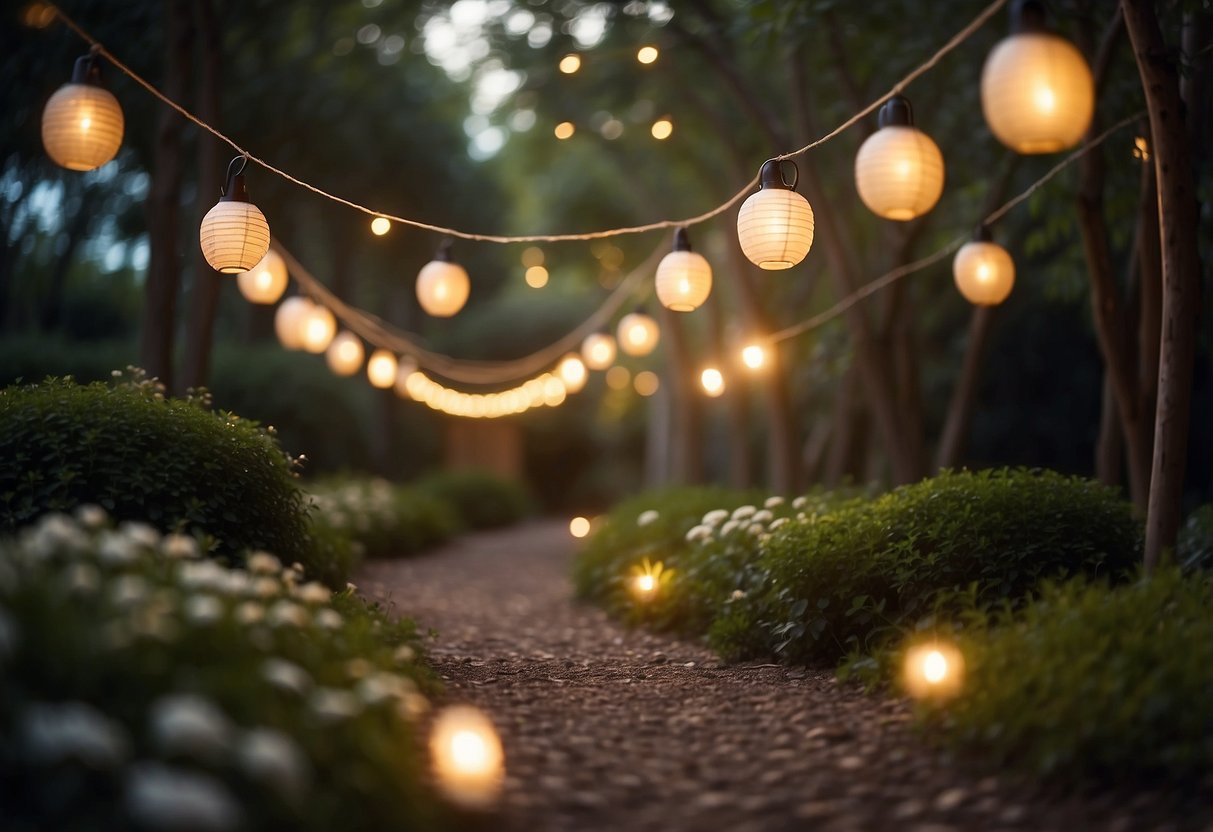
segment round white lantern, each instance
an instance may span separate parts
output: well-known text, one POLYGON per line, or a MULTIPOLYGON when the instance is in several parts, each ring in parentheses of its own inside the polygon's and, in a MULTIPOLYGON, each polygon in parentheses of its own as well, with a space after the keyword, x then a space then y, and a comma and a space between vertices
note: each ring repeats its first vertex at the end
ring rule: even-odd
POLYGON ((659 340, 659 329, 656 321, 639 309, 625 316, 620 321, 617 332, 618 347, 625 353, 632 356, 643 356, 653 352, 659 340))
POLYGON ((558 374, 568 393, 578 393, 585 385, 588 378, 588 373, 586 366, 578 355, 574 353, 570 353, 561 360, 558 366, 558 374))
POLYGON ((124 115, 116 98, 101 85, 100 67, 96 55, 90 54, 76 60, 71 82, 60 87, 48 101, 42 115, 41 130, 44 148, 54 162, 69 170, 88 171, 97 168, 113 159, 120 148, 124 131, 124 115))
POLYGON ((711 267, 704 257, 692 250, 685 229, 680 227, 675 233, 674 249, 661 260, 656 273, 656 291, 659 301, 672 311, 687 312, 698 308, 709 296, 712 285, 711 267))
POLYGON ((615 359, 616 353, 616 345, 615 340, 611 335, 604 333, 592 333, 583 340, 581 351, 585 365, 592 370, 603 370, 609 367, 615 359))
POLYGON ((383 349, 377 349, 371 355, 367 363, 367 375, 370 382, 375 388, 386 389, 393 387, 397 376, 398 363, 395 355, 390 351, 383 349))
POLYGON ((269 250, 270 236, 268 224, 262 212, 250 202, 242 171, 247 163, 246 157, 236 157, 229 166, 227 181, 219 202, 207 212, 202 221, 200 231, 200 244, 205 258, 211 267, 221 273, 235 273, 247 271, 255 267, 269 250))
POLYGON ((336 321, 332 313, 327 307, 313 302, 299 321, 299 338, 302 348, 308 352, 315 354, 323 353, 332 341, 336 333, 336 321))
POLYGON ((441 246, 432 261, 422 268, 417 278, 416 289, 418 300, 423 309, 429 314, 436 317, 450 317, 459 312, 467 301, 470 291, 470 282, 466 270, 461 266, 450 261, 449 249, 450 245, 449 241, 441 246))
POLYGON ((274 324, 276 334, 282 346, 289 350, 297 350, 302 349, 302 322, 304 318, 310 311, 312 305, 310 300, 301 296, 293 296, 283 301, 275 311, 274 324))
POLYGON ((362 365, 364 357, 364 349, 361 339, 349 331, 342 331, 335 336, 325 352, 326 362, 333 373, 340 376, 350 376, 357 372, 362 365))
POLYGON ((991 241, 987 231, 982 229, 975 240, 965 244, 957 253, 953 265, 954 280, 959 291, 969 302, 979 306, 993 306, 1002 303, 1009 295, 1014 285, 1015 269, 1013 260, 1005 248, 991 241))
POLYGON ((784 178, 781 161, 769 160, 763 164, 760 174, 760 190, 746 199, 738 214, 737 226, 740 244, 747 258, 763 269, 778 270, 790 268, 804 259, 811 247, 814 235, 814 214, 808 202, 794 190, 798 177, 798 171, 794 163, 788 162, 795 173, 790 184, 784 178))
POLYGON ((880 128, 861 145, 855 160, 855 173, 857 188, 862 201, 874 213, 889 220, 906 221, 922 215, 933 208, 942 194, 944 179, 944 164, 942 155, 935 141, 913 125, 912 109, 907 99, 895 95, 881 109, 879 117, 880 128))
POLYGON ((281 256, 271 248, 256 266, 248 271, 237 274, 237 284, 240 291, 247 300, 255 304, 272 304, 278 301, 286 288, 288 280, 287 268, 281 256))
POLYGON ((1006 146, 1022 154, 1052 153, 1072 147, 1080 141, 1088 129, 1094 109, 1094 85, 1091 70, 1082 54, 1071 42, 1046 29, 1042 4, 1028 0, 1013 8, 1013 33, 998 43, 985 61, 981 81, 981 97, 983 114, 992 132, 1006 146))

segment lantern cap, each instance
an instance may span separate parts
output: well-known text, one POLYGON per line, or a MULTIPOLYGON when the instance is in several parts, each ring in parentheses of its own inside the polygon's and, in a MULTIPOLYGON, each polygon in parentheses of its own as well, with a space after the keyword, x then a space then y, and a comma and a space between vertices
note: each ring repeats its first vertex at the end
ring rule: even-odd
POLYGON ((1047 32, 1045 6, 1038 0, 1016 0, 1012 4, 1010 9, 1012 34, 1047 32))
POLYGON ((448 263, 452 262, 450 253, 453 243, 450 238, 446 238, 439 244, 432 261, 448 263))
POLYGON ((794 162, 789 160, 771 159, 764 162, 760 170, 760 189, 766 189, 770 188, 790 190, 795 190, 798 180, 798 169, 794 162), (790 184, 785 178, 783 164, 790 164, 793 174, 790 184))
POLYGON ((680 227, 675 230, 673 245, 673 251, 684 251, 689 252, 693 250, 685 227, 680 227))
POLYGON ((102 87, 100 64, 97 58, 97 50, 93 49, 87 54, 78 58, 74 65, 71 80, 72 84, 83 84, 102 87))
POLYGON ((248 156, 241 155, 232 159, 228 166, 225 186, 221 191, 220 201, 229 201, 246 202, 250 201, 243 172, 248 162, 248 156))
POLYGON ((912 105, 906 97, 899 95, 894 95, 888 99, 879 111, 878 120, 878 128, 884 128, 888 126, 914 126, 912 105))

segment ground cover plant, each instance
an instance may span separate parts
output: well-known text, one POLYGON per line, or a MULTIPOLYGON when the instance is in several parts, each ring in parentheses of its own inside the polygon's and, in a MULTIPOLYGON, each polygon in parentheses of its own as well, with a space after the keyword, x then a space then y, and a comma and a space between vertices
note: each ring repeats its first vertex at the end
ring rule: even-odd
POLYGON ((459 520, 455 508, 425 489, 394 484, 379 478, 366 479, 346 476, 308 484, 313 510, 313 528, 329 531, 334 535, 347 537, 356 548, 357 557, 379 558, 413 554, 449 539, 458 529, 459 520))

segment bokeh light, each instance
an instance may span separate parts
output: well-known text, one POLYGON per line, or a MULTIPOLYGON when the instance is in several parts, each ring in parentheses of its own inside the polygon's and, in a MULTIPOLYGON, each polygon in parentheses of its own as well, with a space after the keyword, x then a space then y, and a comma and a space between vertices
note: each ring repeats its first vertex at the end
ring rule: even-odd
POLYGON ((659 58, 659 51, 656 46, 647 45, 640 48, 637 53, 637 61, 642 64, 647 65, 653 64, 659 58))
POLYGON ((554 130, 554 133, 557 139, 564 140, 572 137, 575 132, 575 127, 572 122, 565 121, 557 124, 554 130))
POLYGON ((371 221, 370 226, 372 233, 377 236, 382 236, 388 233, 391 228, 391 221, 384 217, 376 217, 371 221))
POLYGON ((673 127, 672 120, 667 117, 663 117, 652 124, 651 133, 653 137, 659 140, 664 140, 670 137, 673 131, 673 127))

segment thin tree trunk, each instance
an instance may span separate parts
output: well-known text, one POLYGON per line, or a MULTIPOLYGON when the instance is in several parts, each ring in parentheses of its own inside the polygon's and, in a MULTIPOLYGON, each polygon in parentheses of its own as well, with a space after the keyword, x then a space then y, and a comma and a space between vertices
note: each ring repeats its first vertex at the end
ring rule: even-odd
POLYGON ((701 404, 696 381, 698 374, 692 362, 681 322, 676 318, 677 314, 658 304, 658 316, 668 367, 667 379, 670 383, 674 428, 670 446, 671 459, 670 468, 673 481, 682 484, 697 484, 703 481, 703 465, 702 442, 703 433, 701 404))
POLYGON ((972 311, 963 361, 948 409, 935 460, 935 469, 955 468, 959 465, 964 453, 981 379, 981 369, 992 326, 994 311, 992 307, 978 306, 972 311))
POLYGON ((1097 480, 1110 487, 1119 488, 1122 480, 1126 449, 1110 373, 1105 366, 1102 385, 1100 425, 1096 443, 1095 472, 1097 480))
POLYGON ((1121 0, 1146 98, 1152 133, 1151 145, 1159 192, 1159 218, 1163 284, 1162 329, 1152 471, 1146 521, 1145 570, 1149 573, 1156 569, 1175 544, 1179 523, 1190 423, 1191 391, 1201 276, 1197 242, 1198 206, 1192 174, 1191 137, 1183 120, 1178 70, 1167 50, 1151 0, 1121 0))

